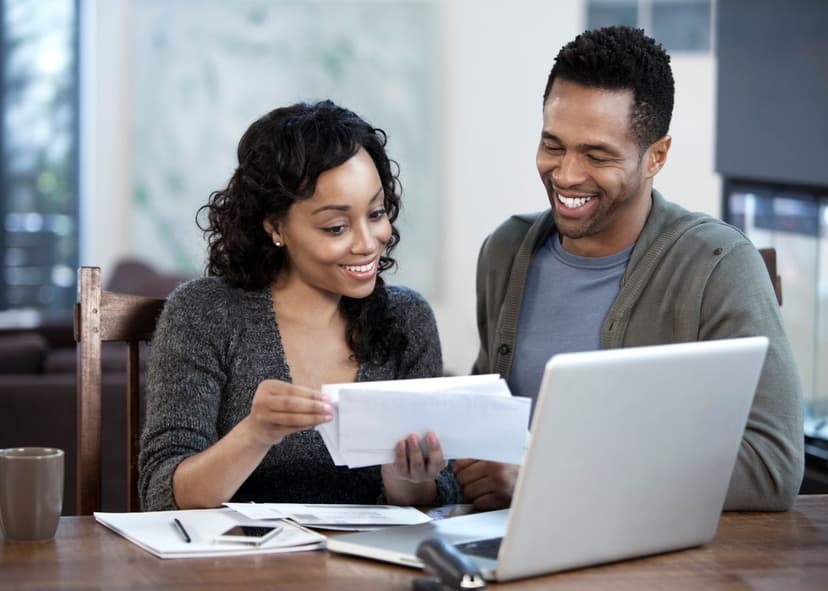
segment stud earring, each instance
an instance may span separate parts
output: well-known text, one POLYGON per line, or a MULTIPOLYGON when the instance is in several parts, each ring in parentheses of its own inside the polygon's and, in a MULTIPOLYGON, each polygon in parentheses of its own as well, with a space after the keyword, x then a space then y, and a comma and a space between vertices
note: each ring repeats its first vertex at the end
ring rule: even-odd
POLYGON ((282 245, 281 241, 275 240, 274 241, 274 245, 277 247, 281 247, 282 245))

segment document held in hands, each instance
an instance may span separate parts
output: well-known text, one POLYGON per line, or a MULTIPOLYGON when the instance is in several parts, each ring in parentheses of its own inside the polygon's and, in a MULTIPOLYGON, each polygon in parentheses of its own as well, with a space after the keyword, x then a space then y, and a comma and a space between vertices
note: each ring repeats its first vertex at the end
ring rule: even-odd
POLYGON ((333 420, 317 427, 335 464, 353 468, 394 462, 394 444, 413 433, 423 438, 428 431, 435 432, 441 444, 444 456, 448 459, 468 458, 520 464, 527 442, 531 399, 511 396, 507 384, 496 373, 487 375, 364 382, 322 385, 322 392, 329 396, 334 407, 333 420))

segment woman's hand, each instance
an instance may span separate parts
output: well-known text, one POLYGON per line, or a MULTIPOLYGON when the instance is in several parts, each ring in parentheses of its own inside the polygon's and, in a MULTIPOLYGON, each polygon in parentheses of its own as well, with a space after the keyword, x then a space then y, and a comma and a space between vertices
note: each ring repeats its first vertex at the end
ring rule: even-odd
POLYGON ((217 442, 205 450, 183 460, 176 469, 173 476, 173 492, 175 501, 180 508, 215 507, 229 500, 260 463, 272 445, 278 444, 286 435, 332 420, 332 410, 327 398, 319 392, 278 380, 264 380, 258 386, 253 399, 250 413, 228 433, 217 442))
POLYGON ((332 409, 328 397, 314 390, 282 381, 270 379, 262 381, 257 388, 252 401, 251 410, 245 420, 248 424, 251 433, 258 442, 269 446, 278 444, 285 436, 332 420, 332 409))
POLYGON ((424 439, 427 452, 427 457, 423 453, 419 437, 412 433, 408 438, 397 443, 395 447, 395 459, 393 463, 383 465, 381 469, 386 497, 389 503, 402 505, 433 504, 436 499, 436 487, 435 480, 439 474, 448 464, 444 457, 438 438, 433 432, 428 432, 424 439))

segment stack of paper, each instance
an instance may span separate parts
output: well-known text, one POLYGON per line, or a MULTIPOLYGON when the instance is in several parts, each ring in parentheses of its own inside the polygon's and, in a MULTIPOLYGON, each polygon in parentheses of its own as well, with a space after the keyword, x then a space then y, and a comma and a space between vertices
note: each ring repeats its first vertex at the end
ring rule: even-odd
POLYGON ((340 504, 255 503, 239 503, 229 502, 223 504, 250 519, 258 520, 277 519, 290 519, 304 526, 316 529, 354 531, 371 530, 391 526, 421 524, 432 520, 428 515, 412 507, 385 505, 340 504))
POLYGON ((353 468, 394 462, 394 444, 414 433, 423 438, 428 431, 436 432, 446 459, 470 458, 520 464, 527 444, 531 399, 511 396, 507 384, 496 373, 487 375, 322 385, 322 392, 329 396, 334 407, 333 420, 317 427, 335 464, 353 468))
POLYGON ((291 552, 317 549, 324 546, 325 536, 308 530, 288 520, 278 521, 283 528, 277 536, 259 546, 230 542, 217 542, 215 537, 235 525, 272 525, 274 521, 267 522, 253 521, 228 508, 218 509, 187 510, 135 513, 95 513, 94 517, 100 523, 147 551, 163 559, 291 552), (175 518, 179 520, 190 538, 190 542, 186 541, 174 522, 175 518))

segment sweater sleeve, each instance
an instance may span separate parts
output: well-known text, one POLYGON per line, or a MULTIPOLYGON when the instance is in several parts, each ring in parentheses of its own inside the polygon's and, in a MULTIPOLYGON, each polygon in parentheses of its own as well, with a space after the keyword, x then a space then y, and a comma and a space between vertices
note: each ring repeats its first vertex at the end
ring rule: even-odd
POLYGON ((701 339, 764 335, 769 338, 769 348, 761 374, 725 502, 725 510, 784 510, 790 508, 798 492, 804 470, 802 390, 792 349, 784 330, 781 314, 765 267, 759 254, 750 243, 742 241, 724 254, 709 278, 702 305, 701 339))
POLYGON ((139 460, 139 489, 142 510, 167 510, 176 508, 172 487, 173 472, 184 459, 208 448, 218 440, 217 421, 225 375, 224 371, 227 342, 232 333, 227 318, 227 288, 214 279, 199 279, 181 286, 168 299, 152 340, 150 360, 147 374, 145 423, 142 433, 139 460))

